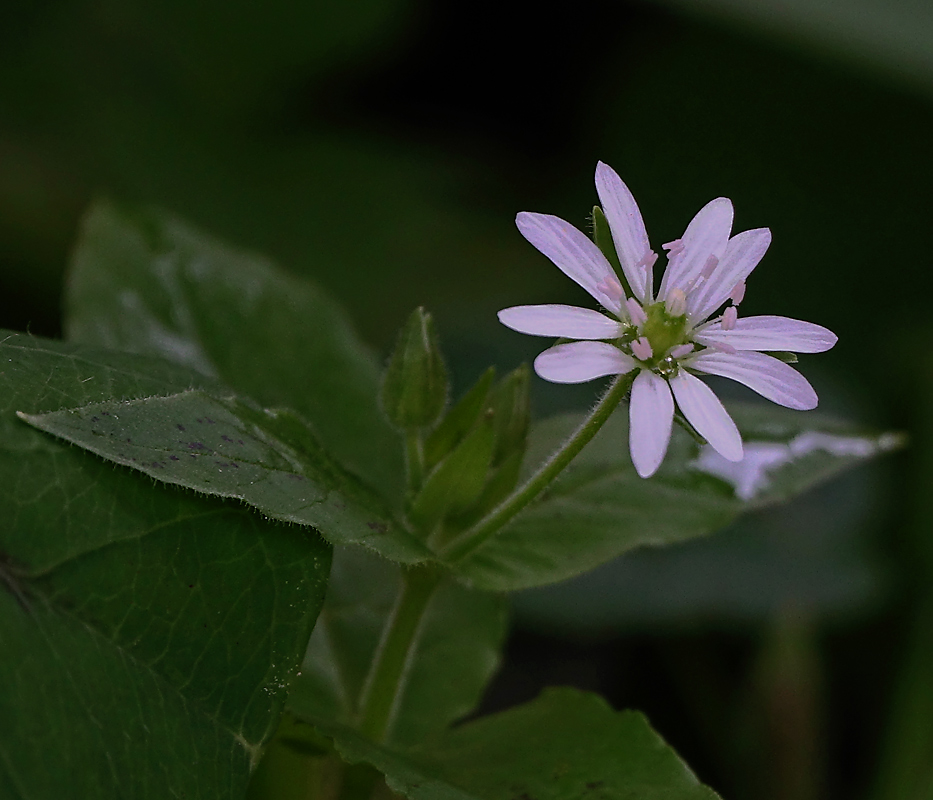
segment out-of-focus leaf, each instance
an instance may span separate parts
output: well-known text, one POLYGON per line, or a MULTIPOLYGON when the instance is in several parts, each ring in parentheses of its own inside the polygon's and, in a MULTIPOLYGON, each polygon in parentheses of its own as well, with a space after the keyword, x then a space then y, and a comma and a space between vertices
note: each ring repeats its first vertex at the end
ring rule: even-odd
POLYGON ((663 4, 670 5, 693 12, 750 23, 772 35, 776 34, 784 38, 806 39, 822 47, 843 53, 850 58, 870 61, 885 71, 928 89, 933 88, 933 9, 929 4, 912 0, 849 0, 843 4, 824 0, 663 0, 663 4))
POLYGON ((404 472, 400 444, 378 407, 379 371, 375 358, 356 336, 341 308, 310 283, 288 276, 264 258, 233 249, 167 215, 153 211, 121 211, 108 204, 97 204, 86 217, 68 281, 66 329, 71 340, 133 352, 159 355, 221 379, 237 391, 267 406, 287 406, 308 418, 326 448, 337 460, 391 498, 400 495, 404 472))
MULTIPOLYGON (((831 475, 900 445, 902 439, 893 435, 859 435, 842 424, 818 415, 796 413, 773 406, 730 406, 746 443, 746 458, 738 464, 731 464, 705 448, 701 453, 683 432, 675 431, 665 464, 655 477, 645 481, 635 474, 628 451, 627 413, 617 411, 589 445, 541 497, 471 555, 454 565, 455 572, 478 587, 497 590, 513 590, 555 582, 577 575, 631 549, 647 545, 667 545, 689 540, 725 526, 744 511, 791 497, 831 475)), ((533 469, 574 429, 580 417, 569 415, 542 422, 533 429, 527 465, 533 469)))
POLYGON ((39 414, 19 413, 20 418, 32 425, 123 466, 137 469, 156 479, 212 495, 242 500, 272 518, 312 526, 332 543, 365 545, 392 559, 412 563, 430 556, 426 549, 394 521, 379 497, 331 460, 307 426, 292 413, 257 409, 235 398, 220 399, 196 390, 168 396, 105 402, 39 414))
MULTIPOLYGON (((472 710, 497 666, 506 623, 505 606, 500 597, 470 590, 448 579, 439 585, 429 605, 413 651, 405 683, 387 733, 387 741, 401 746, 416 745, 472 710)), ((288 699, 291 711, 306 719, 324 719, 347 725, 353 724, 366 675, 400 586, 399 568, 356 549, 338 548, 335 555, 327 597, 302 666, 288 699)))
POLYGON ((0 648, 0 795, 50 800, 65 797, 232 797, 243 793, 250 768, 275 727, 323 597, 331 550, 317 535, 268 522, 244 507, 157 485, 31 428, 15 418, 15 409, 57 408, 115 397, 144 396, 212 384, 194 371, 156 359, 116 354, 11 334, 0 345, 0 648))
POLYGON ((322 723, 318 728, 334 738, 337 748, 350 762, 368 762, 385 773, 387 785, 411 800, 511 800, 531 797, 541 800, 626 800, 636 797, 645 800, 714 800, 718 795, 703 785, 636 711, 615 712, 598 696, 569 689, 551 689, 527 704, 468 724, 448 732, 423 747, 404 750, 379 747, 352 732, 322 723))

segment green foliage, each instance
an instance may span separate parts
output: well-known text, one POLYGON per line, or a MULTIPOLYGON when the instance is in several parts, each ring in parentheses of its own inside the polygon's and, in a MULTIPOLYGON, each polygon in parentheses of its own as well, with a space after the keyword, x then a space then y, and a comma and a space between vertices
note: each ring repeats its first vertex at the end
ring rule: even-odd
POLYGON ((155 359, 111 353, 11 334, 0 345, 0 512, 5 523, 0 530, 0 675, 0 794, 35 798, 185 795, 220 799, 243 793, 251 766, 274 729, 322 600, 330 559, 329 548, 315 535, 271 523, 239 506, 156 485, 30 428, 15 417, 15 409, 52 409, 115 397, 133 397, 214 385, 191 370, 155 359))
MULTIPOLYGON (((644 481, 634 472, 626 444, 628 440, 627 408, 620 408, 561 476, 535 502, 472 554, 451 566, 456 573, 477 587, 504 592, 552 583, 574 576, 637 547, 670 545, 705 535, 726 525, 744 511, 790 498, 828 477, 900 444, 896 437, 861 434, 836 421, 817 414, 801 414, 769 405, 729 406, 745 440, 754 447, 769 447, 777 460, 758 473, 754 457, 727 482, 716 469, 728 468, 728 461, 697 459, 697 447, 685 433, 676 429, 665 464, 654 478, 644 481), (753 495, 737 497, 735 489, 749 482, 756 487, 753 495)), ((533 425, 527 465, 533 471, 578 425, 579 415, 564 415, 533 425)))
POLYGON ((385 773, 387 785, 411 800, 512 800, 525 797, 540 800, 627 800, 635 797, 647 800, 715 800, 716 794, 700 784, 698 780, 637 712, 614 712, 600 697, 570 689, 549 690, 531 703, 458 727, 421 748, 402 749, 375 746, 350 731, 325 723, 318 727, 334 738, 338 751, 350 761, 371 763, 385 773))
POLYGON ((292 412, 258 409, 235 398, 218 399, 197 390, 174 395, 98 403, 42 414, 18 413, 21 418, 34 426, 87 449, 118 464, 137 469, 161 481, 214 495, 242 500, 272 518, 312 526, 332 542, 362 544, 396 560, 412 562, 426 558, 428 553, 392 519, 381 500, 329 457, 306 424, 292 412))
POLYGON ((432 318, 423 308, 417 308, 411 314, 399 334, 397 342, 383 376, 381 395, 383 408, 391 422, 402 431, 415 430, 432 427, 443 411, 447 400, 448 387, 447 374, 441 354, 432 318))
POLYGON ((391 498, 400 495, 403 474, 401 445, 378 408, 379 369, 377 361, 353 331, 343 310, 311 283, 288 276, 265 258, 232 248, 168 215, 157 211, 124 210, 100 203, 85 216, 65 294, 66 332, 73 341, 142 354, 158 355, 215 378, 266 407, 287 407, 310 419, 323 445, 342 464, 391 498))
POLYGON ((616 714, 594 697, 568 691, 547 693, 532 704, 453 729, 450 725, 474 709, 497 663, 505 627, 503 600, 495 592, 547 584, 578 574, 634 547, 677 543, 706 534, 748 510, 786 498, 898 442, 859 434, 824 419, 760 407, 734 409, 751 456, 738 466, 722 462, 679 431, 663 469, 648 482, 635 476, 628 454, 626 414, 616 412, 565 472, 517 516, 453 563, 410 566, 482 526, 494 509, 517 508, 512 489, 558 451, 580 419, 572 414, 529 427, 529 369, 522 366, 496 383, 491 369, 443 417, 447 380, 430 316, 418 308, 405 326, 381 384, 375 359, 356 338, 341 311, 315 289, 284 275, 261 258, 236 251, 157 212, 126 212, 102 204, 86 219, 67 298, 70 345, 10 334, 0 345, 0 472, 6 527, 0 536, 0 642, 17 657, 0 665, 0 708, 18 734, 0 738, 0 788, 43 799, 70 792, 76 765, 87 763, 75 787, 93 797, 112 779, 123 795, 144 787, 206 797, 240 796, 287 703, 290 711, 251 790, 256 798, 304 783, 327 798, 335 791, 366 796, 379 775, 412 800, 613 797, 713 798, 636 713, 616 714), (59 738, 70 743, 58 769, 42 771, 40 758, 59 738), (323 611, 312 636, 332 552, 315 531, 339 547, 323 611), (407 436, 410 484, 404 487, 400 442, 380 408, 407 436), (309 733, 308 721, 333 740, 337 749, 309 733))
MULTIPOLYGON (((411 655, 411 667, 399 695, 398 704, 387 733, 387 742, 395 746, 417 745, 472 710, 498 664, 499 651, 505 632, 505 605, 501 597, 471 590, 449 579, 440 584, 429 605, 411 655)), ((356 549, 338 548, 335 552, 327 598, 289 698, 289 708, 302 718, 328 721, 350 726, 355 723, 367 673, 401 584, 400 568, 356 549)))

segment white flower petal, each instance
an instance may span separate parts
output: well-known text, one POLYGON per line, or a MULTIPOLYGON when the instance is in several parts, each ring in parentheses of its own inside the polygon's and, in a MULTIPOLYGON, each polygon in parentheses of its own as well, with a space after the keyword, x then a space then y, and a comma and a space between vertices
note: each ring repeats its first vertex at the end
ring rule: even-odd
POLYGON ((596 169, 595 180, 598 196, 611 230, 613 242, 624 274, 635 296, 643 302, 647 301, 651 288, 648 277, 649 271, 638 265, 650 249, 650 243, 640 211, 630 191, 614 170, 606 164, 599 162, 596 169))
POLYGON ((666 453, 671 435, 674 409, 674 404, 670 389, 666 381, 650 371, 642 370, 633 383, 629 410, 630 418, 630 448, 632 460, 638 475, 643 478, 649 477, 657 471, 666 453))
POLYGON ((521 211, 516 218, 517 226, 524 237, 569 277, 576 282, 605 307, 619 314, 624 300, 620 284, 610 264, 596 245, 584 234, 565 221, 555 216, 521 211), (611 291, 610 287, 619 287, 617 292, 611 291))
POLYGON ((727 344, 739 350, 754 350, 789 351, 799 353, 812 353, 825 352, 834 346, 838 337, 826 328, 816 324, 779 316, 754 316, 750 317, 739 317, 733 329, 728 331, 722 330, 720 322, 712 323, 693 336, 694 340, 704 345, 727 344))
POLYGON ((588 340, 613 339, 621 335, 622 325, 618 320, 614 320, 594 310, 557 304, 512 307, 498 311, 498 318, 505 326, 522 333, 540 336, 563 337, 588 340))
POLYGON ((714 392, 703 381, 683 370, 669 381, 678 406, 688 421, 696 430, 717 452, 729 461, 740 461, 743 457, 743 448, 741 436, 734 422, 714 392))
POLYGON ((724 303, 736 285, 746 279, 763 257, 771 242, 771 234, 769 229, 761 228, 742 232, 730 239, 721 260, 709 279, 695 289, 688 297, 688 315, 691 320, 703 320, 724 303))
POLYGON ((726 198, 717 198, 706 204, 693 218, 682 237, 683 251, 670 259, 662 280, 658 298, 663 301, 672 289, 679 288, 689 295, 690 284, 698 279, 706 266, 711 255, 720 260, 725 253, 733 221, 733 209, 731 201, 726 198))
POLYGON ((535 359, 534 369, 541 378, 556 383, 583 383, 607 375, 626 373, 635 368, 635 361, 612 345, 605 342, 585 341, 557 345, 544 351, 535 359))
POLYGON ((745 351, 734 354, 716 353, 704 353, 687 362, 691 369, 732 379, 747 386, 771 401, 783 406, 798 410, 810 410, 818 405, 818 397, 812 387, 801 374, 786 364, 773 357, 761 353, 745 351))

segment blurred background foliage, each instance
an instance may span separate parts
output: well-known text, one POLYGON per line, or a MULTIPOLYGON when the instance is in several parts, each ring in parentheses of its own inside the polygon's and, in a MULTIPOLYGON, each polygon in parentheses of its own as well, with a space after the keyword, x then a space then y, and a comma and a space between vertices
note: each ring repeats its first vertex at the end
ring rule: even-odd
MULTIPOLYGON (((491 710, 531 697, 547 682, 601 690, 614 704, 641 707, 709 784, 729 798, 871 797, 875 800, 933 797, 933 558, 928 487, 933 474, 931 259, 925 248, 933 197, 933 6, 923 0, 675 0, 651 3, 597 1, 550 12, 530 0, 357 0, 353 3, 283 0, 7 0, 0 10, 0 326, 59 336, 61 283, 81 213, 98 196, 160 205, 231 241, 270 254, 289 270, 316 280, 344 302, 366 338, 384 355, 410 308, 423 303, 436 314, 459 392, 490 362, 505 370, 535 355, 542 343, 500 328, 494 311, 517 302, 586 302, 581 292, 519 237, 512 222, 519 209, 557 213, 582 228, 596 199, 591 177, 597 158, 614 166, 639 199, 655 247, 677 236, 701 204, 720 194, 734 199, 737 229, 770 226, 775 244, 751 280, 743 313, 780 313, 825 324, 841 336, 834 351, 803 363, 827 411, 911 434, 909 451, 705 541, 666 551, 634 554, 577 581, 520 595, 505 664, 484 705, 491 710)), ((591 403, 595 386, 555 387, 534 381, 538 415, 591 403)))

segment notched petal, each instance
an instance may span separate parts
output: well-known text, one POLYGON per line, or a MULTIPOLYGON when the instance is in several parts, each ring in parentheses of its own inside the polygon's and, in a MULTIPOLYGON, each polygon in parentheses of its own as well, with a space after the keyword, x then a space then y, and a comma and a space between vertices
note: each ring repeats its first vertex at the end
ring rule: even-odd
POLYGON ((635 361, 612 345, 604 342, 584 341, 557 345, 543 352, 535 359, 534 369, 541 378, 552 382, 569 384, 586 382, 604 376, 629 372, 635 367, 635 361))
POLYGON ((621 336, 622 326, 618 320, 614 320, 594 310, 557 304, 510 307, 498 312, 498 320, 513 330, 530 335, 592 340, 613 339, 621 336))
POLYGON ((630 418, 630 451, 636 471, 640 477, 647 478, 655 473, 664 459, 671 436, 674 408, 673 398, 668 384, 664 379, 649 371, 643 369, 633 383, 629 412, 630 418))

